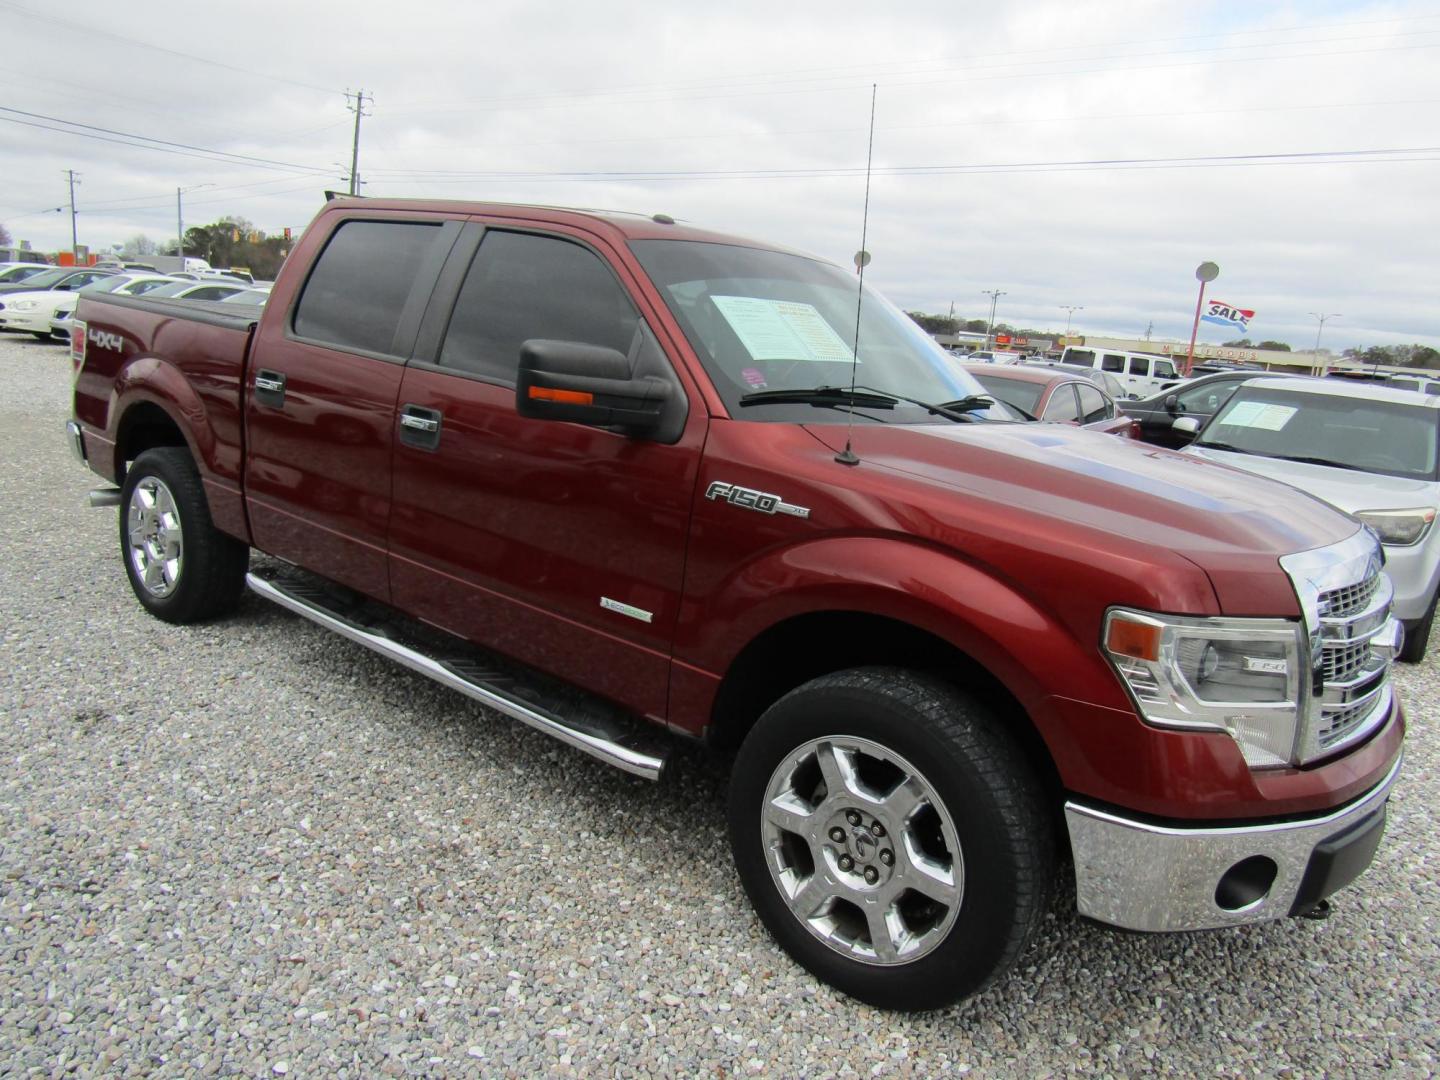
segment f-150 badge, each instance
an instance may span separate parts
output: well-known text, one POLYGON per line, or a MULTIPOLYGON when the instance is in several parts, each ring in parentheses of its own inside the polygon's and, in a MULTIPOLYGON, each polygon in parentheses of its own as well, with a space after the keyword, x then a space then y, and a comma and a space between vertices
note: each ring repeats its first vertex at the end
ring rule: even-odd
POLYGON ((782 501, 778 495, 763 492, 719 481, 710 484, 706 492, 706 498, 712 500, 724 500, 732 505, 772 515, 779 513, 808 519, 811 509, 782 501))

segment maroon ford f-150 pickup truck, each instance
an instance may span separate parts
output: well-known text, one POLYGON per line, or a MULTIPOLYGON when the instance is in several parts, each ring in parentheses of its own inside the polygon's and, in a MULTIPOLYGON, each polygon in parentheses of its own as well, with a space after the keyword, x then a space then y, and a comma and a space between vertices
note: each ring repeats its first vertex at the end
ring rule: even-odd
POLYGON ((327 203, 286 263, 262 315, 115 295, 82 298, 75 328, 74 450, 114 487, 92 493, 93 503, 118 506, 121 556, 139 602, 160 618, 180 623, 223 615, 249 590, 634 774, 658 777, 675 733, 736 752, 728 811, 735 864, 753 903, 780 944, 818 976, 864 1000, 896 1008, 932 1008, 974 992, 1014 962, 1044 912, 1057 873, 1072 867, 1080 914, 1142 932, 1212 928, 1325 911, 1325 899, 1371 863, 1401 759, 1404 722, 1389 673, 1400 638, 1375 536, 1351 519, 1300 493, 1202 461, 1082 430, 1010 421, 909 319, 836 266, 773 247, 646 217, 476 203, 340 199, 327 203))

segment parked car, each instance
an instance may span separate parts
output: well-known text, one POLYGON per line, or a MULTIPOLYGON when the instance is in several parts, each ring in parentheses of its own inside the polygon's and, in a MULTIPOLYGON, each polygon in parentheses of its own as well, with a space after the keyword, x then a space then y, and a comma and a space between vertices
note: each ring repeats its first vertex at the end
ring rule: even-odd
POLYGON ((1061 364, 1096 369, 1110 373, 1126 387, 1128 393, 1142 397, 1159 391, 1182 379, 1173 359, 1152 354, 1091 347, 1066 346, 1061 356, 1061 364))
MULTIPOLYGON (((89 500, 116 513, 117 554, 139 605, 169 624, 218 619, 250 592, 508 717, 642 777, 660 777, 676 731, 729 755, 728 829, 736 870, 763 923, 798 962, 846 993, 885 1008, 934 1009, 994 983, 1047 922, 1057 873, 1080 915, 1135 931, 1205 930, 1316 913, 1373 861, 1403 754, 1405 718, 1389 675, 1400 626, 1388 617, 1378 538, 1351 517, 1283 485, 1069 425, 998 422, 981 384, 847 268, 656 218, 529 206, 334 197, 301 236, 263 310, 86 295, 77 307, 71 449, 108 484, 89 500), (1359 666, 1371 696, 1337 708, 1348 677, 1359 666), (1377 597, 1351 620, 1346 597, 1377 597)), ((156 695, 197 639, 157 626, 152 647, 128 661, 156 695)), ((636 795, 630 810, 637 829, 664 806, 636 795)), ((755 944, 748 917, 735 911, 735 940, 755 944)), ((683 838, 713 862, 714 836, 683 838)), ((101 635, 110 600, 89 612, 101 635)), ((569 783, 595 779, 567 760, 569 783)), ((234 638, 235 665, 253 663, 234 638)), ((1365 932, 1363 909, 1344 928, 1365 932)))
MULTIPOLYGON (((89 284, 78 291, 53 294, 54 298, 50 305, 50 316, 48 324, 51 337, 65 339, 69 337, 71 320, 80 296, 98 293, 138 296, 175 282, 175 278, 167 275, 147 273, 124 273, 89 284)), ((33 331, 37 337, 41 336, 38 328, 33 331)))
POLYGON ((1024 358, 1022 353, 1003 350, 978 350, 968 354, 965 359, 977 362, 987 362, 995 364, 1017 364, 1024 358))
MULTIPOLYGON (((1129 393, 1126 387, 1110 373, 1098 369, 1072 366, 1067 366, 1063 369, 1068 373, 1086 378, 1098 385, 1108 395, 1118 403, 1135 398, 1134 394, 1129 393)), ((1059 368, 1060 363, 1059 359, 1031 358, 1024 361, 1024 365, 1055 369, 1059 368)))
POLYGON ((1183 417, 1195 419, 1203 423, 1219 409, 1239 385, 1258 377, 1282 378, 1297 377, 1281 374, 1267 376, 1264 371, 1242 370, 1205 375, 1183 382, 1145 398, 1120 403, 1121 410, 1138 421, 1141 439, 1154 444, 1178 449, 1189 444, 1194 438, 1192 425, 1177 426, 1176 421, 1183 417))
POLYGON ((271 289, 267 288, 247 288, 224 298, 221 302, 229 304, 256 306, 264 306, 269 298, 271 289))
POLYGON ((0 295, 18 292, 61 291, 73 291, 101 278, 111 276, 118 271, 98 268, 50 267, 21 281, 0 284, 0 295))
POLYGON ((0 284, 19 283, 41 272, 52 269, 49 264, 16 262, 17 263, 0 263, 0 284))
POLYGON ((1368 383, 1294 377, 1254 379, 1239 386, 1184 452, 1286 482, 1357 517, 1379 535, 1385 551, 1385 568, 1394 587, 1393 611, 1405 626, 1406 638, 1400 659, 1417 662, 1426 654, 1440 582, 1440 531, 1432 527, 1440 505, 1440 398, 1368 383))
POLYGON ((960 364, 962 368, 977 379, 988 394, 1040 421, 1072 424, 1105 433, 1138 438, 1132 420, 1120 412, 1114 400, 1091 381, 1081 375, 1035 366, 1021 365, 1007 366, 1003 372, 983 364, 960 364))
POLYGON ((244 282, 233 280, 222 281, 213 279, 199 281, 180 280, 155 289, 148 294, 153 299, 179 299, 213 301, 221 300, 249 288, 244 282))
POLYGON ((74 290, 54 290, 10 294, 0 298, 0 329, 29 333, 42 341, 52 337, 52 324, 58 312, 62 309, 73 313, 79 295, 118 292, 136 292, 130 286, 138 286, 142 292, 153 283, 166 283, 172 280, 160 275, 128 273, 117 273, 93 281, 74 290))

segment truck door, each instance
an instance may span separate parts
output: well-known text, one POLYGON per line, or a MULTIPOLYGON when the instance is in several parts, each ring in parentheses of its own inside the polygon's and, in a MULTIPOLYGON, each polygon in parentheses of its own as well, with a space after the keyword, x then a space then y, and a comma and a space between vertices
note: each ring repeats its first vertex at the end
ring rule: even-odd
POLYGON ((292 284, 287 295, 274 295, 268 306, 284 305, 284 318, 262 318, 247 370, 245 496, 255 546, 382 600, 390 597, 385 545, 390 509, 391 457, 395 426, 395 404, 408 355, 440 267, 461 223, 390 217, 383 220, 338 218, 322 247, 306 280, 292 284))
POLYGON ((689 515, 705 428, 703 409, 691 408, 679 440, 669 446, 579 424, 523 418, 516 411, 514 390, 521 342, 534 338, 585 342, 668 363, 624 281, 626 271, 613 254, 602 259, 600 242, 566 230, 479 229, 459 242, 444 273, 437 304, 452 279, 451 307, 431 313, 402 383, 395 423, 394 499, 389 538, 393 602, 415 615, 548 672, 585 685, 644 715, 664 717, 671 642, 679 605, 689 515))

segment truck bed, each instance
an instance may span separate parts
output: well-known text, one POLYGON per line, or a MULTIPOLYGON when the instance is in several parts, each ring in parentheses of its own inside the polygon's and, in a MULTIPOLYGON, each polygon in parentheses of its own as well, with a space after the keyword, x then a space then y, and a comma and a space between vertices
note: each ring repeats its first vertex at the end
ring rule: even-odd
POLYGON ((218 527, 249 541, 242 500, 244 378, 250 343, 261 312, 247 308, 231 314, 217 303, 96 294, 81 296, 74 319, 85 326, 87 352, 75 384, 75 416, 83 424, 86 455, 96 473, 120 483, 128 457, 127 438, 136 423, 146 423, 145 416, 168 421, 195 440, 188 445, 202 476, 218 527), (142 411, 130 409, 137 400, 156 402, 142 411), (160 387, 169 400, 160 405, 153 394, 160 387), (120 429, 119 416, 127 416, 125 431, 120 429), (134 388, 144 382, 153 389, 147 391, 134 388))

